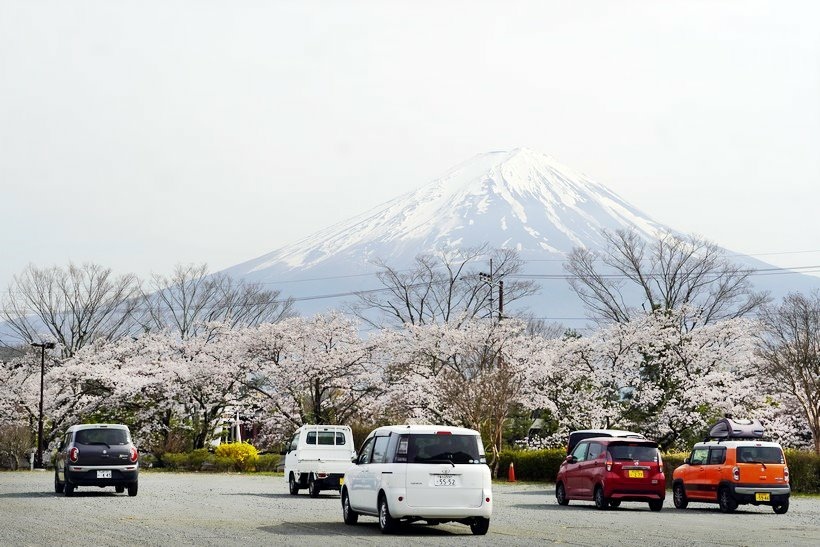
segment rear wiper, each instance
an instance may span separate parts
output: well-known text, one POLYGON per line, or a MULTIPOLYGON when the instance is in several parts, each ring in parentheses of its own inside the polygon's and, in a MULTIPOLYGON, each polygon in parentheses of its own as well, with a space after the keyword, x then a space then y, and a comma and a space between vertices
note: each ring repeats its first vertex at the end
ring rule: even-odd
POLYGON ((455 467, 455 463, 450 459, 430 459, 425 461, 432 463, 449 463, 454 467, 455 467))
POLYGON ((763 467, 763 469, 766 469, 766 465, 763 461, 755 460, 752 460, 748 461, 744 461, 740 463, 744 463, 761 464, 763 467))
POLYGON ((111 448, 109 444, 101 441, 97 441, 95 442, 91 442, 86 444, 93 445, 104 445, 108 448, 110 449, 111 448))

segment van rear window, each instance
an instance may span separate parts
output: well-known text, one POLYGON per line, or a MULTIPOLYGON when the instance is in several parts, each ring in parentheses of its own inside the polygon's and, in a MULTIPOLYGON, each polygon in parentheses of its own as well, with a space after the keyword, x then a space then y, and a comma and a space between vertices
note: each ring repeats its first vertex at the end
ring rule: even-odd
POLYGON ((474 435, 436 434, 413 434, 402 438, 399 444, 396 457, 397 462, 438 464, 442 463, 469 464, 485 463, 485 457, 481 448, 480 438, 474 435))

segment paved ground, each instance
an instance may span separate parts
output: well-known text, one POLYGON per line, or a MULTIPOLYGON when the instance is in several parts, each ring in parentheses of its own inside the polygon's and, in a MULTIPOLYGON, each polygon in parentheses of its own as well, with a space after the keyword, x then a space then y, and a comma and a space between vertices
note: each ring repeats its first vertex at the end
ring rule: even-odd
POLYGON ((598 511, 589 503, 572 502, 567 508, 556 505, 552 485, 498 483, 494 488, 495 511, 487 537, 472 536, 467 526, 452 524, 437 526, 412 525, 400 536, 381 536, 374 518, 362 517, 357 527, 342 524, 339 496, 328 492, 315 500, 302 493, 295 497, 288 495, 283 477, 143 472, 138 497, 114 494, 113 489, 79 488, 76 497, 66 498, 53 493, 53 475, 47 472, 0 472, 0 545, 103 544, 175 545, 179 544, 320 545, 541 545, 548 542, 581 545, 657 544, 661 545, 820 545, 820 498, 794 497, 787 515, 776 515, 767 507, 743 506, 735 515, 720 514, 716 506, 693 504, 685 511, 674 510, 668 497, 668 506, 658 514, 650 512, 646 504, 624 503, 618 510, 598 511))

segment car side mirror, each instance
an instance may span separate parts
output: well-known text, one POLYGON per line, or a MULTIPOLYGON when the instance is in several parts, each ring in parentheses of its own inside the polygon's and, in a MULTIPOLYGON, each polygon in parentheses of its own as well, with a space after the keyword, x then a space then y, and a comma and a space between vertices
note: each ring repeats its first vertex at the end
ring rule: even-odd
POLYGON ((567 463, 574 463, 576 460, 575 456, 571 455, 567 455, 569 456, 566 456, 565 461, 567 463))
POLYGON ((351 458, 351 462, 353 463, 358 464, 358 457, 355 453, 351 458))
POLYGON ((689 459, 688 457, 684 459, 683 463, 686 464, 690 464, 690 457, 689 459))
POLYGON ((286 455, 288 452, 288 450, 289 449, 285 448, 280 451, 280 455, 286 455))

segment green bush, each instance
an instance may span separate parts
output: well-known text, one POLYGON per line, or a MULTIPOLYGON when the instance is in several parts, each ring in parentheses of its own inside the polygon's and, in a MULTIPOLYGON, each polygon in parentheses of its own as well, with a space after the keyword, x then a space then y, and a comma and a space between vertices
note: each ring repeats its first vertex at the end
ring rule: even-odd
POLYGON ((264 454, 258 456, 256 464, 256 471, 264 471, 268 472, 275 471, 282 457, 278 454, 264 454))
POLYGON ((254 470, 258 457, 258 451, 253 445, 243 442, 238 443, 232 443, 220 444, 216 449, 215 454, 217 458, 228 458, 233 462, 233 466, 236 471, 250 471, 254 470))
POLYGON ((517 480, 535 481, 554 482, 561 463, 566 458, 566 451, 562 449, 548 449, 544 450, 502 450, 499 456, 499 478, 508 478, 510 462, 514 464, 515 476, 517 480))
POLYGON ((231 471, 236 469, 236 462, 231 456, 221 456, 216 454, 210 456, 207 461, 208 468, 214 471, 224 472, 231 471))
POLYGON ((688 457, 689 453, 678 452, 662 454, 664 466, 664 470, 667 488, 671 488, 674 469, 683 464, 683 460, 688 457))
POLYGON ((189 453, 188 454, 187 469, 193 471, 197 471, 201 470, 203 463, 209 459, 210 455, 208 450, 204 448, 199 448, 201 449, 196 449, 189 453))
POLYGON ((161 461, 164 467, 175 470, 180 469, 187 469, 188 467, 189 455, 185 453, 177 453, 167 452, 161 455, 161 461))
POLYGON ((785 450, 785 455, 790 474, 790 483, 793 490, 800 493, 811 493, 815 494, 820 493, 820 456, 812 452, 793 450, 785 450))

